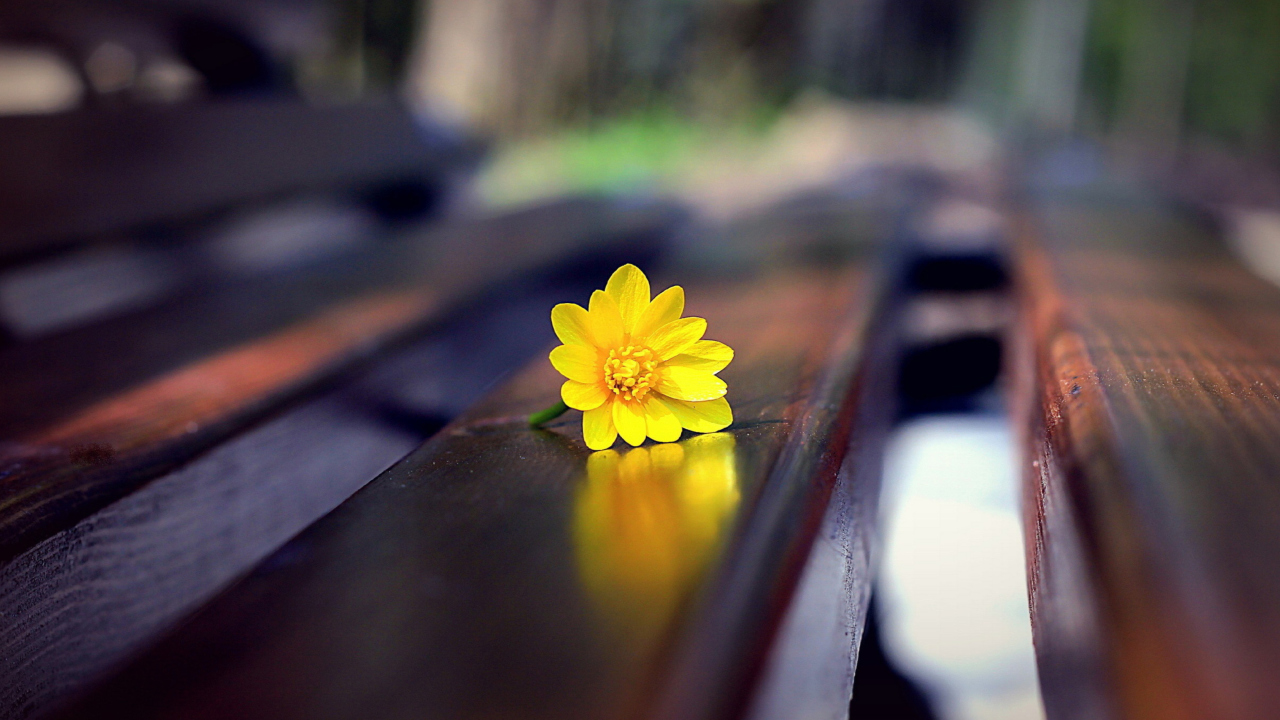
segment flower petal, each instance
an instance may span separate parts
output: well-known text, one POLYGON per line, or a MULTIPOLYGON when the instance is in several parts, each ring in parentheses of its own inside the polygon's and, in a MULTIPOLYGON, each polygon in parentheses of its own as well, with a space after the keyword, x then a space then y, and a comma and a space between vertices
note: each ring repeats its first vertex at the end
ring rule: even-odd
POLYGON ((648 279, 639 268, 631 264, 626 264, 616 270, 607 282, 605 291, 615 300, 620 311, 623 322, 623 331, 628 334, 632 332, 637 321, 650 304, 650 285, 648 279))
POLYGON ((552 350, 549 357, 554 368, 569 379, 585 383, 599 382, 603 377, 603 364, 595 347, 586 347, 579 345, 561 345, 552 350))
POLYGON ((584 439, 588 447, 593 450, 602 450, 607 449, 613 445, 618 435, 613 421, 611 403, 607 403, 592 410, 585 412, 583 416, 583 429, 584 439))
POLYGON ((644 414, 640 403, 617 400, 612 403, 613 409, 613 420, 619 433, 626 442, 634 446, 642 445, 646 437, 647 428, 644 414))
POLYGON ((691 401, 706 401, 721 397, 725 394, 727 387, 724 381, 709 372, 680 366, 666 366, 661 371, 656 388, 661 394, 678 400, 691 401))
POLYGON ((707 323, 703 318, 690 317, 673 321, 662 326, 649 337, 648 344, 660 360, 668 360, 684 352, 696 343, 706 331, 707 323))
POLYGON ((701 433, 718 432, 733 422, 732 411, 728 402, 723 397, 714 400, 699 402, 686 402, 669 398, 663 401, 680 422, 683 427, 691 431, 701 433))
POLYGON ((591 330, 591 323, 587 310, 574 303, 561 303, 552 308, 551 317, 553 328, 558 338, 566 345, 594 346, 595 342, 591 330))
POLYGON ((700 340, 684 352, 674 357, 667 362, 667 366, 680 366, 712 373, 717 373, 729 364, 734 356, 734 351, 728 346, 720 342, 708 340, 700 340))
POLYGON ((679 319, 683 312, 685 300, 683 288, 679 286, 672 286, 655 297, 638 319, 632 331, 632 336, 639 339, 646 338, 655 331, 668 323, 679 319))
POLYGON ((604 386, 602 382, 588 383, 579 382, 574 380, 568 380, 562 385, 561 394, 562 399, 569 407, 583 411, 592 410, 602 405, 610 398, 610 393, 604 386))
POLYGON ((682 432, 682 427, 678 419, 661 400, 651 396, 644 400, 643 408, 648 436, 661 443, 671 443, 679 439, 682 432))
POLYGON ((590 327, 597 346, 606 350, 621 346, 623 341, 623 323, 619 308, 613 297, 604 291, 597 290, 592 293, 589 305, 590 327))

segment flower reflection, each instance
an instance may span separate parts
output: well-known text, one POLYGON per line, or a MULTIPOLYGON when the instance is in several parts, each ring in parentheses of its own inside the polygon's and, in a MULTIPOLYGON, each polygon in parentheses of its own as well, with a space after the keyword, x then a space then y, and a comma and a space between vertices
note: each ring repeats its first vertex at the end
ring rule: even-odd
POLYGON ((579 571, 588 592, 610 623, 630 634, 648 635, 660 631, 692 590, 718 549, 740 500, 732 434, 718 433, 694 437, 680 444, 668 443, 633 449, 625 453, 605 449, 588 457, 586 481, 579 488, 574 510, 574 535, 579 571))

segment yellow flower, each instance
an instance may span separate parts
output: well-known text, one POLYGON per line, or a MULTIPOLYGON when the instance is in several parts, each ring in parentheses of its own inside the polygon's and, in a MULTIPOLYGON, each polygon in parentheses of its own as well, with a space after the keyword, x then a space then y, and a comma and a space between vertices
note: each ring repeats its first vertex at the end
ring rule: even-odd
POLYGON ((583 411, 583 433, 587 446, 595 451, 612 447, 618 435, 634 447, 643 443, 646 436, 660 442, 674 442, 684 429, 701 433, 720 431, 732 422, 732 410, 724 397, 727 385, 715 375, 733 359, 733 350, 723 343, 702 339, 707 324, 703 318, 682 318, 685 294, 680 286, 673 286, 651 300, 649 281, 640 269, 629 263, 616 270, 603 290, 592 293, 588 310, 570 302, 554 306, 550 317, 557 336, 564 343, 549 354, 553 366, 568 379, 560 390, 565 405, 583 411))

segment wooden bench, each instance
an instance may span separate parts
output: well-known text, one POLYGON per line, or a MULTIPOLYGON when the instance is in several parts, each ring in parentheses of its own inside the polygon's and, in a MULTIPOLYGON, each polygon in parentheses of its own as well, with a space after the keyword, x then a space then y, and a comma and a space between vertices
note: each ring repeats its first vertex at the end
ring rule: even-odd
POLYGON ((694 234, 655 287, 676 281, 686 286, 690 313, 709 318, 711 336, 735 347, 735 360, 725 372, 736 422, 722 433, 685 437, 680 443, 588 452, 575 413, 536 431, 525 416, 555 400, 560 382, 545 358, 538 358, 422 446, 287 544, 149 649, 78 697, 59 717, 635 717, 789 717, 803 702, 818 715, 838 716, 846 710, 867 599, 882 435, 892 417, 892 384, 884 374, 889 346, 874 322, 883 293, 869 248, 882 225, 848 224, 847 199, 821 212, 761 216, 718 232, 694 234), (727 256, 739 261, 729 272, 719 262, 727 256))
POLYGON ((102 234, 200 216, 241 204, 308 190, 372 192, 392 181, 416 181, 439 194, 480 156, 476 144, 441 127, 421 124, 394 103, 316 107, 292 99, 256 99, 86 110, 49 116, 0 116, 0 130, 8 140, 0 148, 0 259, 44 251, 102 234))
POLYGON ((1038 197, 1021 210, 1018 279, 1025 313, 1016 353, 1019 423, 1026 430, 1025 489, 1030 595, 1044 701, 1050 718, 1267 718, 1280 716, 1280 493, 1280 289, 1254 276, 1228 253, 1219 229, 1205 216, 1174 206, 1098 192, 1090 197, 1038 197))
POLYGON ((424 205, 416 220, 383 205, 385 188, 432 187, 445 194, 460 163, 456 144, 421 136, 409 116, 388 106, 317 110, 274 102, 193 108, 66 116, 46 124, 0 121, 8 140, 1 166, 69 135, 86 142, 130 130, 110 154, 72 148, 60 183, 48 178, 24 189, 28 201, 2 206, 6 235, 0 245, 0 297, 20 279, 55 303, 60 271, 109 251, 132 269, 110 282, 129 283, 155 269, 179 279, 127 304, 64 317, 52 327, 29 325, 0 349, 0 603, 0 716, 27 718, 146 642, 375 476, 474 398, 479 388, 525 358, 548 334, 542 325, 516 331, 483 314, 548 286, 537 282, 569 267, 654 256, 682 215, 669 205, 578 197, 497 215, 435 218, 424 205), (243 216, 271 219, 247 242, 327 229, 289 213, 299 197, 357 209, 373 218, 350 231, 354 240, 273 257, 244 256, 243 216), (500 325, 508 339, 465 367, 440 361, 442 344, 467 336, 459 324, 468 319, 500 325), (430 403, 415 399, 419 367, 452 373, 459 386, 437 385, 430 403), (153 153, 152 133, 176 147, 153 153), (87 162, 86 178, 73 174, 87 162))

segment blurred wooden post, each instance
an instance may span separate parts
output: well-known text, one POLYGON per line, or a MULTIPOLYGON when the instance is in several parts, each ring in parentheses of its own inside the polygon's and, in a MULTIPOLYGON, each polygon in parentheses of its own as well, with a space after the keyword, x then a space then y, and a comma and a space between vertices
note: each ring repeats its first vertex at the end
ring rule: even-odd
POLYGON ((1030 0, 1023 10, 1024 23, 1020 35, 1021 39, 1015 89, 1015 116, 1036 132, 1065 133, 1074 129, 1090 4, 1089 0, 1030 0))
POLYGON ((409 71, 409 93, 415 103, 460 119, 475 120, 492 114, 492 106, 503 91, 499 74, 500 55, 506 51, 505 44, 500 42, 505 2, 501 0, 431 0, 421 15, 420 43, 413 57, 409 71))

